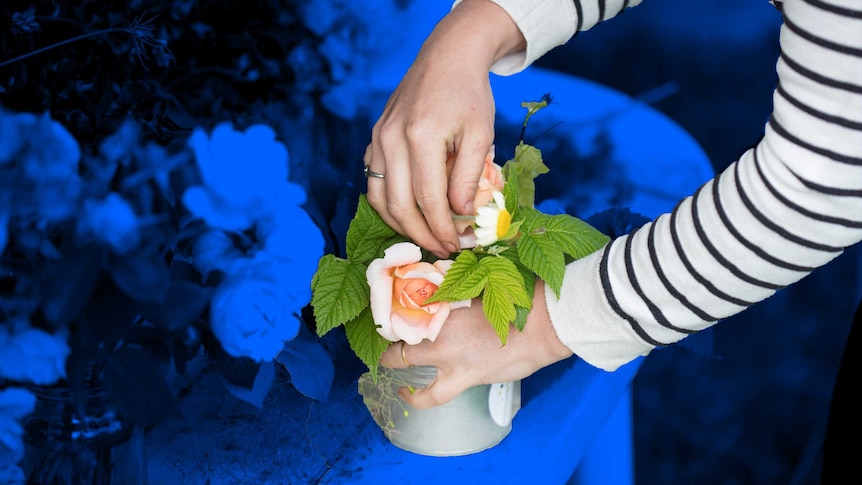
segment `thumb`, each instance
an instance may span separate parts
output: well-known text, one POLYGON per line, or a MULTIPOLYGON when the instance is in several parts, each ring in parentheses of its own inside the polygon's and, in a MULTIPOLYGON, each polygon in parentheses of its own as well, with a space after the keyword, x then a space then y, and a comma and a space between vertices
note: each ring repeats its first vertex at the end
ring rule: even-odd
POLYGON ((455 158, 453 166, 449 175, 449 185, 448 194, 450 206, 454 212, 463 215, 474 215, 473 203, 480 179, 483 171, 485 159, 489 152, 492 143, 476 139, 465 139, 455 158))
POLYGON ((412 393, 406 388, 399 389, 399 396, 408 404, 416 409, 426 409, 444 404, 452 400, 468 388, 470 384, 460 379, 442 377, 438 376, 431 384, 424 388, 417 388, 412 393))

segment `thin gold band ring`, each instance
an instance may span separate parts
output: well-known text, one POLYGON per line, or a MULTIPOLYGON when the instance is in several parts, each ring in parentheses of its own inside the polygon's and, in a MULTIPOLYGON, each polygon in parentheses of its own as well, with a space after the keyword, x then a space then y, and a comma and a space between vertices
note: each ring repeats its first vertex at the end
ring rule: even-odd
POLYGON ((409 363, 409 362, 406 356, 405 341, 401 340, 401 356, 404 363, 407 367, 413 367, 413 365, 409 363))

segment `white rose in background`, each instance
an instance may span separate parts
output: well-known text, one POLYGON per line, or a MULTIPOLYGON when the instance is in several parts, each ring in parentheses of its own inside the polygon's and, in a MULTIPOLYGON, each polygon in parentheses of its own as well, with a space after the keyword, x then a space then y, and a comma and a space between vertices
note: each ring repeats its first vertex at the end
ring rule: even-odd
POLYGON ((64 181, 77 174, 78 163, 81 157, 80 147, 72 135, 59 123, 51 119, 49 113, 39 116, 29 113, 7 113, 0 108, 0 167, 14 159, 30 179, 41 181, 47 180, 64 181))
POLYGON ((260 221, 257 228, 257 238, 263 242, 263 251, 295 267, 294 278, 298 281, 308 282, 310 292, 310 281, 317 267, 317 262, 323 254, 325 243, 320 229, 307 212, 298 205, 305 201, 289 197, 290 194, 285 193, 277 200, 277 209, 270 217, 260 221))
POLYGON ((70 351, 65 333, 50 334, 42 330, 21 325, 0 326, 0 379, 7 379, 20 382, 30 382, 40 385, 50 385, 65 377, 65 363, 70 351))
POLYGON ((217 125, 209 137, 202 129, 196 129, 190 137, 188 143, 193 152, 202 177, 203 185, 189 188, 183 195, 183 202, 192 214, 205 220, 209 225, 229 231, 240 231, 250 228, 260 218, 272 213, 274 209, 274 203, 282 192, 287 192, 298 198, 304 198, 304 190, 299 186, 288 182, 288 153, 286 147, 275 138, 275 133, 270 126, 262 125, 253 125, 243 132, 235 131, 229 122, 217 125))
POLYGON ((241 253, 236 247, 225 231, 218 229, 210 229, 205 232, 196 238, 192 248, 192 264, 205 278, 207 274, 214 270, 220 270, 225 271, 237 260, 242 257, 241 253))
POLYGON ((79 230, 98 241, 106 244, 118 253, 122 254, 133 248, 139 242, 138 219, 131 205, 119 194, 112 192, 103 199, 99 200, 89 199, 85 201, 82 216, 79 220, 79 230))
POLYGON ((17 214, 37 219, 40 228, 74 214, 74 206, 81 189, 81 181, 77 171, 82 151, 73 136, 59 123, 51 119, 47 113, 39 116, 29 113, 11 113, 0 108, 0 177, 6 180, 15 180, 17 191, 11 201, 2 201, 15 207, 17 214))
POLYGON ((0 473, 4 473, 13 479, 17 474, 16 468, 13 464, 23 459, 25 450, 23 440, 24 431, 20 423, 21 418, 31 413, 35 405, 35 397, 29 391, 19 388, 10 387, 0 391, 0 473))
POLYGON ((272 360, 282 349, 285 341, 293 339, 297 334, 301 323, 298 315, 301 309, 311 299, 310 279, 302 279, 294 277, 293 266, 260 251, 254 257, 240 259, 234 262, 225 280, 217 288, 210 304, 212 330, 227 353, 236 357, 247 357, 259 362, 272 360))

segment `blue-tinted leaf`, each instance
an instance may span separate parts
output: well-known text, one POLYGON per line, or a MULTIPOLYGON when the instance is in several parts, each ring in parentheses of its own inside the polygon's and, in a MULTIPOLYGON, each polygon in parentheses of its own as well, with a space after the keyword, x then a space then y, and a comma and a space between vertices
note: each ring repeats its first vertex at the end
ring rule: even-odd
POLYGON ((283 350, 276 356, 276 360, 284 366, 291 376, 292 383, 299 392, 313 399, 326 402, 334 379, 334 365, 330 356, 320 343, 309 334, 304 328, 294 340, 286 342, 283 350))
POLYGON ((235 386, 242 386, 249 390, 253 388, 256 377, 261 365, 248 357, 235 357, 230 355, 220 347, 209 349, 209 350, 216 365, 226 382, 235 386))
POLYGON ((250 389, 246 387, 234 385, 226 380, 223 380, 224 385, 231 394, 238 398, 255 406, 260 409, 263 405, 264 400, 268 394, 271 388, 275 378, 275 365, 270 361, 268 362, 262 362, 260 366, 250 389))

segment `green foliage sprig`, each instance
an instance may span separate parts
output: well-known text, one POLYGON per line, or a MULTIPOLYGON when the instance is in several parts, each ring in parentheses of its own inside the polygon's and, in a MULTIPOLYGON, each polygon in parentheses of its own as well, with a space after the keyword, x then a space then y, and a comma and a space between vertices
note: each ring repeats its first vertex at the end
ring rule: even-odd
MULTIPOLYGON (((505 163, 502 169, 505 182, 502 192, 510 222, 505 233, 493 244, 462 250, 455 255, 454 261, 438 289, 426 302, 453 302, 477 298, 481 300, 483 311, 504 346, 512 326, 522 332, 531 309, 536 279, 542 279, 559 298, 566 265, 603 247, 610 240, 607 236, 582 220, 567 214, 548 215, 535 208, 535 177, 549 172, 539 149, 523 142, 523 131, 513 158, 505 163)), ((379 334, 370 310, 370 292, 366 277, 367 266, 374 260, 383 257, 386 249, 397 243, 410 240, 392 230, 369 204, 365 195, 360 195, 357 211, 349 226, 346 239, 346 259, 329 254, 320 259, 317 271, 312 281, 312 304, 317 325, 317 333, 321 336, 343 324, 351 348, 367 367, 376 383, 379 359, 391 342, 379 334)), ((548 104, 547 99, 541 101, 521 103, 528 111, 524 122, 548 104)), ((423 250, 423 261, 432 262, 437 258, 423 250)))

